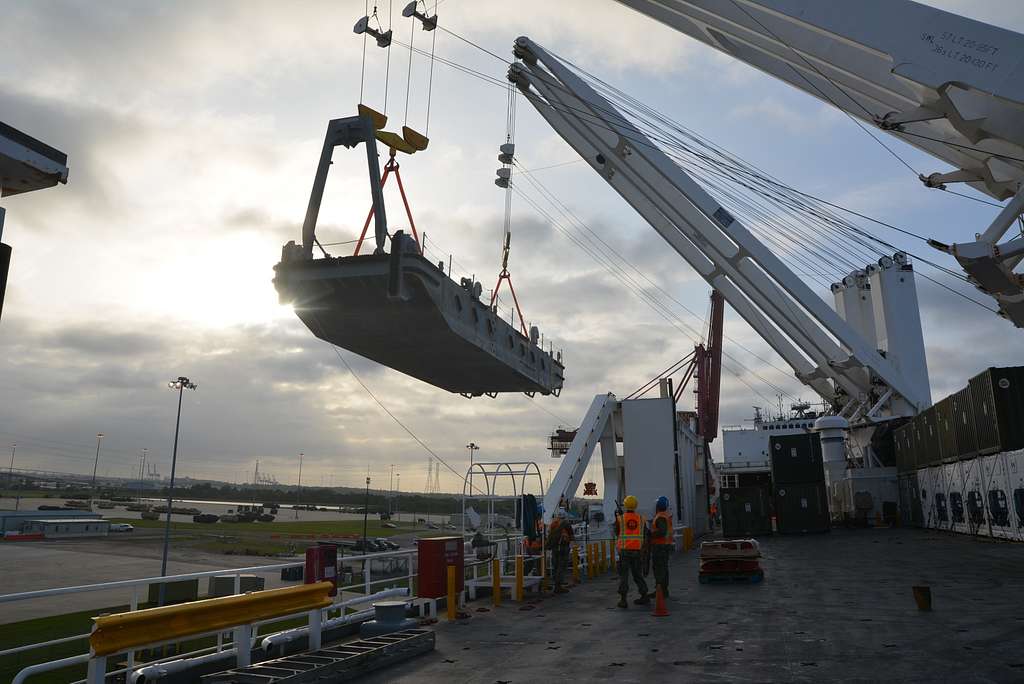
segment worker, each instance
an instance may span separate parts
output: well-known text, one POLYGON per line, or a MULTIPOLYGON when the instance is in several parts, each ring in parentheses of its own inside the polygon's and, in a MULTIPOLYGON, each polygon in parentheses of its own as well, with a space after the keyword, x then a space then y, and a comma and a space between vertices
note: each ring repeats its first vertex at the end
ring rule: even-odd
POLYGON ((565 580, 566 567, 568 563, 571 543, 574 539, 574 534, 566 512, 564 508, 559 508, 556 512, 550 526, 547 542, 551 552, 551 565, 555 593, 566 593, 565 580))
POLYGON ((629 495, 622 501, 625 511, 616 517, 615 523, 616 547, 618 554, 619 593, 620 599, 617 605, 621 608, 628 608, 627 599, 629 587, 629 575, 632 575, 640 595, 633 603, 637 605, 649 604, 648 586, 644 578, 642 567, 642 554, 644 547, 645 523, 643 517, 636 512, 637 500, 635 496, 629 495))
POLYGON ((540 556, 543 549, 543 536, 545 531, 543 520, 543 514, 544 510, 542 505, 538 505, 536 510, 533 533, 525 536, 523 541, 524 553, 531 556, 540 556))
POLYGON ((668 499, 664 495, 657 499, 655 506, 656 513, 652 521, 650 538, 653 570, 656 586, 660 586, 664 597, 669 598, 669 571, 668 567, 669 557, 673 549, 673 534, 671 516, 668 512, 668 499))
POLYGON ((717 499, 711 503, 710 510, 710 517, 711 527, 713 530, 716 526, 718 521, 718 504, 717 499))

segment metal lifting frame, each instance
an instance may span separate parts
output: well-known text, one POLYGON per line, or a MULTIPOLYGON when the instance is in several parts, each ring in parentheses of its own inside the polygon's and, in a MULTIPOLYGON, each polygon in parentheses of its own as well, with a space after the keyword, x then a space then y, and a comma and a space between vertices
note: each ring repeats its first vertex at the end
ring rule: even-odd
POLYGON ((510 244, 510 234, 506 232, 504 243, 503 252, 502 269, 498 277, 495 288, 493 289, 490 301, 490 305, 493 310, 495 305, 500 287, 503 281, 508 283, 516 310, 519 315, 520 328, 524 335, 529 338, 529 333, 525 324, 525 320, 522 313, 507 266, 510 244))
POLYGON ((770 251, 611 104, 550 53, 523 36, 515 42, 515 55, 524 61, 510 66, 509 77, 550 125, 728 302, 794 370, 798 378, 832 403, 838 398, 830 380, 856 405, 873 404, 890 389, 918 410, 930 405, 930 397, 920 396, 895 366, 884 358, 770 251), (875 387, 871 375, 884 387, 875 387))
MULTIPOLYGON (((400 167, 396 160, 396 150, 391 147, 389 159, 384 168, 384 173, 380 180, 380 189, 385 185, 390 174, 394 174, 409 222, 413 237, 419 247, 422 255, 423 247, 418 235, 399 171, 400 167)), ((354 256, 358 256, 371 220, 375 216, 376 202, 370 208, 354 252, 354 256)))
POLYGON ((387 233, 387 221, 384 207, 376 145, 374 122, 368 117, 354 116, 330 121, 319 161, 303 226, 302 237, 302 258, 312 260, 312 250, 316 239, 315 232, 317 220, 329 170, 332 163, 333 149, 339 145, 351 148, 361 143, 365 144, 366 148, 370 187, 373 208, 372 213, 375 218, 375 254, 382 254, 387 233))

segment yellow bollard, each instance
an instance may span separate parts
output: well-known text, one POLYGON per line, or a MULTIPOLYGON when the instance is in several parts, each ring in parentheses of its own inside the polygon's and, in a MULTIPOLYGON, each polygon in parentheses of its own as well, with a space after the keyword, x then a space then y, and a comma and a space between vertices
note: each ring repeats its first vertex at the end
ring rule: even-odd
POLYGON ((524 588, 523 584, 524 580, 524 561, 522 555, 517 555, 515 562, 515 588, 514 592, 515 600, 520 602, 523 601, 524 588))
POLYGON ((607 571, 607 546, 606 541, 602 540, 600 543, 600 555, 599 568, 602 575, 607 571))
POLYGON ((684 551, 688 551, 694 547, 694 542, 693 529, 689 527, 683 527, 683 547, 684 551))
POLYGON ((573 544, 571 550, 573 584, 580 584, 580 574, 579 551, 578 545, 573 544))
POLYGON ((592 579, 594 576, 594 562, 593 543, 587 543, 586 548, 587 577, 592 579))
POLYGON ((456 566, 452 565, 447 565, 447 619, 453 622, 456 618, 457 607, 456 590, 456 566))
POLYGON ((540 591, 543 592, 547 590, 546 562, 546 553, 543 553, 540 559, 540 563, 539 567, 540 571, 540 591))
POLYGON ((501 560, 495 557, 492 561, 492 603, 494 607, 500 606, 502 598, 501 577, 501 560))
POLYGON ((611 570, 613 573, 617 572, 617 563, 615 543, 614 540, 610 540, 609 543, 611 562, 611 570))

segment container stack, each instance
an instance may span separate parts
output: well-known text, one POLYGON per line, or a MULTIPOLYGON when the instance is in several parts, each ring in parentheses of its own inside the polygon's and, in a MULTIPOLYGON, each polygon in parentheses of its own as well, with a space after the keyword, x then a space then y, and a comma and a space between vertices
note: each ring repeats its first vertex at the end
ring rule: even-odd
POLYGON ((723 533, 726 537, 738 538, 756 536, 771 533, 770 491, 767 485, 757 485, 726 488, 722 488, 719 501, 723 533))
POLYGON ((778 532, 784 534, 827 532, 830 528, 830 517, 827 497, 820 439, 817 433, 772 436, 769 440, 773 494, 778 532))
POLYGON ((700 547, 699 566, 699 579, 700 583, 743 581, 755 583, 763 580, 764 572, 760 564, 761 557, 758 542, 752 539, 733 540, 702 542, 700 547))
POLYGON ((900 474, 900 503, 903 519, 922 526, 967 534, 1024 540, 1024 367, 992 367, 971 378, 966 387, 946 397, 893 432, 896 464, 900 474))

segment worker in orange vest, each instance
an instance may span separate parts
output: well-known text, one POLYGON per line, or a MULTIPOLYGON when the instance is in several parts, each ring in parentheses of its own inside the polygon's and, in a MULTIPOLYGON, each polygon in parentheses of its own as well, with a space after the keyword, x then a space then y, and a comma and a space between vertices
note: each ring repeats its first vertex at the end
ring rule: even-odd
POLYGON ((566 567, 568 562, 570 545, 574 539, 574 534, 565 509, 560 507, 556 512, 551 522, 547 541, 551 554, 551 564, 555 593, 566 593, 565 580, 566 567))
POLYGON ((627 608, 627 598, 629 587, 629 575, 632 575, 640 595, 633 603, 637 605, 650 604, 650 598, 642 567, 642 556, 645 540, 645 522, 642 516, 636 512, 637 498, 631 495, 624 498, 623 505, 626 511, 616 516, 615 524, 616 548, 618 553, 619 593, 620 599, 617 605, 621 608, 627 608))
POLYGON ((656 586, 661 586, 664 598, 669 597, 669 571, 668 567, 669 557, 673 549, 673 533, 671 516, 668 512, 668 499, 664 495, 657 499, 655 506, 656 513, 652 521, 650 538, 653 570, 656 586))

